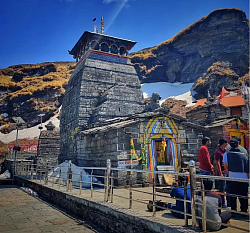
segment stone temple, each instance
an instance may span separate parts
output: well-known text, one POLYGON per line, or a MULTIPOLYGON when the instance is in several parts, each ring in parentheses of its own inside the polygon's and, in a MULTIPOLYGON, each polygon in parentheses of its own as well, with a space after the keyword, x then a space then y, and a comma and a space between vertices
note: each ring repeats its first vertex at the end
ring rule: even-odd
MULTIPOLYGON (((136 72, 128 57, 128 51, 134 46, 136 42, 94 32, 85 31, 70 53, 76 59, 77 65, 68 83, 62 105, 60 120, 60 153, 58 159, 59 163, 69 159, 78 166, 91 167, 105 167, 107 159, 111 160, 111 167, 124 167, 136 169, 157 170, 170 170, 179 171, 182 162, 197 158, 200 141, 197 135, 206 134, 207 129, 189 122, 184 118, 172 114, 159 106, 159 95, 153 93, 150 104, 145 104, 140 82, 136 72), (133 141, 135 153, 131 153, 131 141, 133 141)), ((127 185, 127 172, 120 170, 114 173, 118 185, 127 185)), ((141 177, 141 173, 133 173, 133 180, 144 182, 153 177, 141 177)))
POLYGON ((76 59, 77 65, 69 80, 66 90, 62 105, 62 109, 60 119, 61 150, 59 158, 59 162, 69 159, 79 165, 83 165, 83 154, 77 149, 77 136, 80 132, 94 127, 114 118, 128 116, 142 112, 145 107, 140 81, 134 68, 128 58, 128 51, 137 43, 133 41, 88 31, 85 31, 73 48, 69 53, 76 59))

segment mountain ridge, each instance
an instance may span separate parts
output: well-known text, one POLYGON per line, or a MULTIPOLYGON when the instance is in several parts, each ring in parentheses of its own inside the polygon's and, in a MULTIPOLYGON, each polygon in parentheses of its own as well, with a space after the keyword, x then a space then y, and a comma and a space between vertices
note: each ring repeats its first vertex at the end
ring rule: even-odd
POLYGON ((246 15, 242 10, 235 8, 229 8, 227 9, 218 9, 212 12, 208 15, 195 22, 171 38, 156 46, 130 54, 131 60, 135 67, 142 83, 163 81, 166 82, 194 82, 215 62, 225 61, 232 63, 232 68, 239 76, 243 76, 248 72, 249 54, 249 21, 246 17, 246 15))

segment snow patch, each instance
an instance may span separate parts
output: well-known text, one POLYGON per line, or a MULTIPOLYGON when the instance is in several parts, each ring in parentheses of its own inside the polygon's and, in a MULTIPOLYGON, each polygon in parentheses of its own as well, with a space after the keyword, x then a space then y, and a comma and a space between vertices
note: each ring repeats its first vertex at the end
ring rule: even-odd
POLYGON ((159 83, 148 83, 142 84, 141 89, 142 89, 144 98, 149 97, 147 96, 151 97, 154 92, 159 94, 161 96, 160 105, 168 98, 174 98, 178 100, 186 100, 188 104, 188 106, 194 106, 192 97, 191 90, 193 83, 186 83, 184 84, 179 82, 175 83, 161 82, 157 82, 159 83))
POLYGON ((172 98, 178 100, 186 100, 187 102, 187 103, 186 107, 190 107, 195 105, 196 104, 192 102, 196 100, 192 97, 191 92, 192 91, 189 91, 185 93, 177 96, 172 96, 168 98, 172 98))
MULTIPOLYGON (((18 131, 18 139, 31 139, 38 138, 40 134, 40 129, 37 127, 41 125, 36 125, 36 126, 28 128, 23 129, 18 131)), ((14 130, 7 134, 4 134, 0 132, 0 139, 3 143, 7 144, 11 142, 15 141, 16 137, 16 130, 14 130)), ((57 128, 59 128, 59 124, 60 122, 58 118, 58 114, 56 115, 44 123, 43 122, 43 127, 51 121, 57 128)))

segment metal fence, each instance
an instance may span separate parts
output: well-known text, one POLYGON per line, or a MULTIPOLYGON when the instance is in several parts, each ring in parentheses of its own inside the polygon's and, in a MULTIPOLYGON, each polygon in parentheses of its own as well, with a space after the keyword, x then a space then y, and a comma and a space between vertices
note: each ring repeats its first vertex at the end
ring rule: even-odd
MULTIPOLYGON (((225 209, 218 207, 206 204, 206 193, 210 190, 205 190, 203 183, 204 179, 223 180, 230 182, 249 183, 248 179, 233 179, 228 177, 210 176, 196 174, 195 163, 190 161, 189 166, 189 173, 184 173, 157 171, 140 170, 121 168, 112 168, 109 159, 106 167, 77 167, 90 172, 87 174, 78 171, 75 174, 70 165, 65 167, 59 166, 55 167, 49 166, 40 167, 35 164, 21 164, 17 168, 17 176, 55 188, 70 192, 74 190, 81 196, 85 190, 90 190, 90 197, 96 196, 101 197, 103 201, 117 204, 114 198, 124 201, 129 209, 133 209, 133 205, 137 203, 145 205, 145 209, 152 208, 152 216, 156 216, 157 210, 170 210, 171 212, 178 213, 183 215, 184 226, 190 225, 195 228, 199 227, 199 219, 202 224, 202 230, 206 232, 208 222, 218 224, 218 222, 212 220, 207 217, 207 208, 213 208, 222 211, 229 211, 233 214, 236 214, 243 218, 249 217, 248 213, 230 210, 230 208, 225 209), (184 177, 189 178, 190 182, 184 182, 179 186, 184 192, 184 199, 171 197, 170 193, 173 188, 177 186, 175 183, 159 187, 156 178, 163 175, 171 175, 175 181, 180 177, 184 177), (127 174, 126 179, 128 185, 121 187, 117 185, 120 178, 116 174, 121 171, 127 174), (184 211, 180 211, 173 209, 169 209, 168 203, 174 204, 177 201, 181 201, 184 205, 184 211), (146 178, 140 189, 136 188, 141 181, 134 180, 137 173, 146 178), (197 210, 200 206, 203 214, 199 217, 197 210), (127 191, 127 193, 122 194, 117 191, 122 189, 127 191), (187 194, 190 190, 191 198, 189 199, 187 194), (104 182, 96 182, 96 179, 104 182), (141 198, 135 198, 139 194, 141 198), (163 199, 166 202, 158 202, 163 199), (191 212, 188 211, 191 204, 191 212), (89 178, 84 180, 84 176, 89 178), (148 200, 143 198, 148 196, 148 200), (102 175, 95 175, 97 174, 104 174, 102 175), (55 175, 55 170, 57 174, 55 175)), ((244 220, 230 221, 230 223, 219 223, 220 227, 228 227, 238 229, 249 232, 249 224, 240 224, 250 220, 246 218, 244 220)), ((233 197, 249 199, 249 190, 248 195, 244 196, 235 195, 228 193, 225 194, 219 193, 228 197, 233 197)), ((214 188, 211 192, 217 192, 214 188)))

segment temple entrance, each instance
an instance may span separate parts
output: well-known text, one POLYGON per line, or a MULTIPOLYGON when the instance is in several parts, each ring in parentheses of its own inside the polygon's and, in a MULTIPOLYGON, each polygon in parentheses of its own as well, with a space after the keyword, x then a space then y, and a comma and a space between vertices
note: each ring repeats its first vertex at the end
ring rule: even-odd
POLYGON ((243 147, 245 147, 245 140, 244 133, 242 132, 230 132, 230 139, 235 138, 233 137, 237 137, 236 136, 241 138, 241 144, 239 144, 243 147))
POLYGON ((166 145, 165 151, 161 140, 162 139, 156 139, 155 141, 156 149, 157 161, 157 165, 170 165, 169 157, 168 152, 168 146, 166 145))

